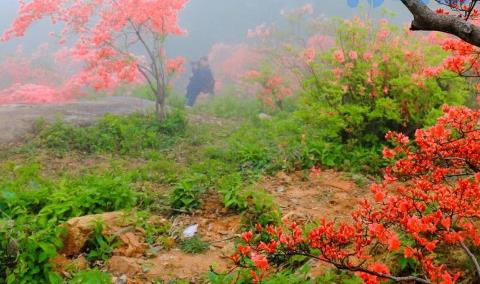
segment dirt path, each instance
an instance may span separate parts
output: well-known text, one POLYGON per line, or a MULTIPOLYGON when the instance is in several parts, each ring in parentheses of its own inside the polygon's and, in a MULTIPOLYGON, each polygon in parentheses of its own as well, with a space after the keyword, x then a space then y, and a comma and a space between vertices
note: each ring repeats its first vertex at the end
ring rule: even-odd
POLYGON ((303 178, 300 172, 289 175, 282 173, 277 174, 275 177, 265 177, 261 184, 275 199, 282 210, 283 219, 285 219, 299 223, 306 223, 318 220, 324 218, 332 220, 350 220, 350 214, 356 206, 357 202, 365 198, 369 194, 368 186, 359 187, 352 179, 341 173, 330 170, 325 170, 307 180, 303 178))
POLYGON ((33 130, 35 123, 38 119, 44 119, 47 121, 53 121, 56 119, 61 118, 68 122, 81 125, 90 124, 96 119, 108 113, 123 115, 135 112, 143 112, 153 107, 153 102, 132 97, 105 97, 100 99, 92 101, 82 101, 65 104, 36 105, 24 104, 4 105, 0 106, 0 144, 6 144, 15 142, 22 139, 33 130))

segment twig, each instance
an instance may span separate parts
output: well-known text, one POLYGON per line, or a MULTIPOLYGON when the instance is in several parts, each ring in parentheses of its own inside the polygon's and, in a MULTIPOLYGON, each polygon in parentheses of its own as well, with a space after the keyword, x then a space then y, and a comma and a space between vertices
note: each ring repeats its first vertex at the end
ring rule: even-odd
POLYGON ((239 235, 234 235, 234 236, 219 240, 213 241, 212 241, 206 242, 210 244, 218 243, 226 241, 232 240, 239 237, 239 235))
POLYGON ((473 262, 475 266, 477 274, 480 278, 480 265, 476 257, 465 244, 462 240, 460 243, 463 249, 473 262))

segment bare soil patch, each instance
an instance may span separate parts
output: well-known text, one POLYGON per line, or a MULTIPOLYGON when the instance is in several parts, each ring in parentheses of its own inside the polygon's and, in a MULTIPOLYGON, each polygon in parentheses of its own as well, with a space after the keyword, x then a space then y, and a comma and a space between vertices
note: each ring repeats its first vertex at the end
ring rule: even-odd
MULTIPOLYGON (((188 254, 175 247, 169 250, 162 249, 154 255, 149 255, 149 250, 143 238, 142 230, 137 228, 124 229, 133 224, 119 222, 122 218, 120 213, 108 213, 101 215, 109 232, 123 232, 119 235, 123 245, 115 251, 112 257, 105 265, 104 269, 117 279, 128 279, 127 283, 152 283, 156 280, 166 281, 180 279, 186 280, 192 283, 204 283, 205 275, 212 267, 218 272, 225 272, 233 268, 231 261, 227 258, 233 253, 235 239, 241 231, 242 223, 242 216, 228 211, 223 206, 220 196, 212 191, 205 199, 202 208, 191 214, 180 214, 170 220, 172 224, 172 235, 180 235, 185 228, 194 224, 198 225, 198 234, 204 242, 211 244, 208 250, 199 254, 188 254)), ((357 201, 365 197, 368 192, 367 187, 360 187, 341 173, 330 171, 324 171, 314 177, 307 179, 299 172, 288 175, 281 172, 273 177, 265 177, 258 185, 270 192, 281 208, 284 219, 301 223, 311 222, 322 218, 342 220, 347 220, 357 201)), ((68 223, 71 240, 86 239, 75 235, 75 231, 79 234, 85 234, 87 221, 95 217, 86 216, 72 219, 68 223)), ((81 255, 65 251, 70 260, 59 258, 58 262, 81 265, 84 263, 81 255)), ((319 275, 327 269, 333 268, 321 263, 313 263, 312 275, 319 275)))

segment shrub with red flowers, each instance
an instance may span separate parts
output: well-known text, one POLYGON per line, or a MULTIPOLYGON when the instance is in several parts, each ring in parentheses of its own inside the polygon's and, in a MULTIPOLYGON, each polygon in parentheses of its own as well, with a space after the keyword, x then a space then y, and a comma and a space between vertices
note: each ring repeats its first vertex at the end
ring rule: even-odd
POLYGON ((289 86, 287 82, 282 76, 274 74, 265 69, 261 72, 254 70, 248 71, 244 76, 244 80, 250 84, 252 89, 255 89, 255 93, 257 97, 262 103, 266 107, 273 109, 278 109, 282 110, 284 106, 284 100, 288 97, 293 96, 293 90, 289 86))
POLYGON ((468 96, 465 80, 439 66, 449 55, 437 45, 430 42, 437 39, 434 35, 420 36, 390 24, 385 20, 378 22, 357 17, 352 20, 339 20, 334 24, 337 28, 336 37, 337 42, 331 51, 317 54, 313 60, 308 60, 308 72, 303 81, 305 89, 304 117, 320 126, 327 124, 331 126, 325 135, 329 137, 337 137, 340 142, 368 147, 382 143, 386 132, 390 130, 398 131, 412 136, 416 129, 432 125, 441 113, 442 104, 457 105, 463 104, 468 96))
MULTIPOLYGON (((449 52, 449 56, 438 66, 439 70, 448 70, 468 78, 473 78, 472 82, 476 84, 476 88, 477 94, 480 93, 480 85, 477 79, 480 75, 480 63, 479 48, 462 40, 462 39, 450 35, 443 37, 438 43, 445 51, 449 52)), ((436 13, 444 15, 454 15, 476 26, 480 25, 480 13, 478 9, 478 1, 466 0, 437 0, 435 1, 447 8, 437 8, 436 13)))
POLYGON ((254 281, 258 282, 269 273, 269 266, 286 263, 291 257, 301 255, 331 264, 337 268, 354 272, 367 283, 378 283, 383 280, 402 281, 415 281, 419 283, 454 283, 461 280, 471 281, 480 275, 480 267, 475 252, 480 246, 480 111, 459 107, 444 107, 444 115, 433 126, 424 130, 417 130, 414 143, 410 143, 408 136, 390 131, 386 137, 393 142, 394 147, 384 149, 384 157, 391 160, 391 165, 386 168, 383 182, 371 185, 372 196, 361 202, 357 210, 352 213, 352 221, 341 223, 322 219, 314 229, 306 230, 295 224, 280 226, 257 226, 256 233, 248 232, 243 235, 244 245, 238 247, 238 251, 232 258, 239 266, 249 268, 254 281), (418 265, 416 273, 409 275, 401 275, 393 263, 385 261, 388 254, 401 254, 403 258, 418 265), (461 268, 459 263, 451 264, 443 256, 454 253, 463 254, 465 260, 472 263, 461 268))

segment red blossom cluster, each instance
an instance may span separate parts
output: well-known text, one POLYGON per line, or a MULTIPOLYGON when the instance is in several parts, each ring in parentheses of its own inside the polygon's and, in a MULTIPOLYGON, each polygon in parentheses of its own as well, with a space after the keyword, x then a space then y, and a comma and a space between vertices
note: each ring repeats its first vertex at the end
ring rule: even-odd
MULTIPOLYGON (((449 52, 450 56, 444 60, 443 64, 437 68, 444 70, 448 70, 466 77, 480 77, 480 53, 478 48, 458 38, 452 36, 444 38, 439 43, 443 48, 444 50, 449 52)), ((436 11, 438 14, 449 15, 453 14, 464 19, 474 25, 480 25, 480 11, 476 7, 478 1, 460 0, 436 0, 441 4, 445 5, 449 9, 439 8, 436 11)), ((477 91, 480 90, 480 85, 477 84, 477 91)))
POLYGON ((288 97, 293 96, 293 90, 289 86, 289 85, 283 77, 279 75, 274 74, 270 74, 267 72, 262 73, 256 70, 251 70, 245 73, 244 78, 247 82, 252 83, 256 89, 255 93, 259 99, 263 104, 272 108, 277 108, 282 109, 283 105, 283 101, 288 97))
POLYGON ((449 15, 453 14, 466 20, 473 19, 478 19, 480 13, 478 9, 476 9, 476 5, 478 1, 474 0, 436 0, 439 4, 447 6, 449 10, 446 10, 442 8, 438 8, 436 11, 438 14, 449 15))
POLYGON ((244 246, 239 246, 238 251, 232 258, 239 266, 248 267, 257 272, 254 279, 258 282, 266 275, 270 264, 278 264, 279 260, 286 261, 290 256, 301 255, 313 258, 333 265, 338 268, 354 272, 367 283, 377 283, 382 280, 405 281, 417 281, 417 283, 454 283, 469 271, 454 270, 436 256, 443 250, 454 251, 461 251, 475 264, 476 272, 480 274, 480 267, 470 247, 480 247, 480 112, 463 107, 451 107, 445 106, 443 115, 434 126, 424 130, 417 130, 414 143, 410 143, 408 136, 390 131, 386 138, 394 142, 394 147, 383 150, 385 157, 392 160, 392 165, 386 168, 383 182, 371 185, 372 197, 359 203, 359 208, 352 213, 352 222, 338 222, 321 220, 320 225, 309 231, 301 229, 297 224, 291 224, 277 227, 269 226, 263 228, 257 225, 256 234, 248 232, 243 235, 244 246), (416 261, 420 267, 420 276, 396 277, 386 263, 380 262, 381 256, 393 252, 402 253, 404 257, 416 261))

